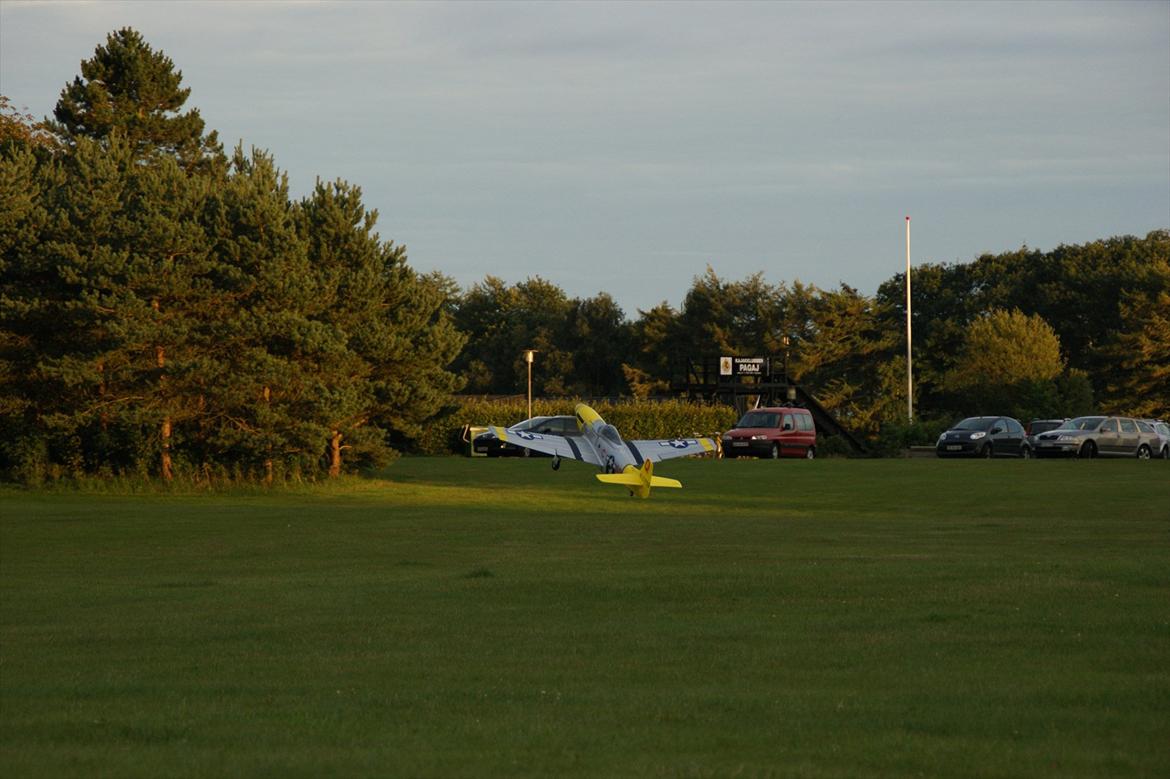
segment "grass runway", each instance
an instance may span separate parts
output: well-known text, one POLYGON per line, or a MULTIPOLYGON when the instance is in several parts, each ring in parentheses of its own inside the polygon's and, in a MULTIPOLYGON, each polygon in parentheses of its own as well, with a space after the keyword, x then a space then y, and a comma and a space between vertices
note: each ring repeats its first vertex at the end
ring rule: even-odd
POLYGON ((7 777, 360 776, 1170 776, 1170 463, 1132 461, 673 461, 655 470, 686 485, 639 502, 595 481, 590 468, 568 462, 555 474, 547 461, 404 458, 372 478, 286 492, 242 491, 208 495, 0 491, 0 775, 7 777))

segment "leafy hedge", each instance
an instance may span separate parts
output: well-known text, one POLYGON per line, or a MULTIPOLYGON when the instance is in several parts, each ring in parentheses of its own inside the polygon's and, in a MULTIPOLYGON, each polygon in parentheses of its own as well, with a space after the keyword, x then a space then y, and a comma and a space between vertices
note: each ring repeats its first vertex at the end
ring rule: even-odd
MULTIPOLYGON (((616 426, 625 439, 652 439, 702 435, 711 436, 733 427, 738 418, 736 409, 722 405, 710 405, 680 401, 656 401, 633 400, 620 402, 589 403, 606 421, 616 426)), ((430 423, 415 443, 414 452, 431 455, 456 453, 467 454, 469 445, 462 438, 465 427, 491 424, 508 426, 528 417, 527 400, 522 397, 500 399, 476 397, 457 398, 458 403, 430 423)), ((578 400, 533 400, 532 415, 572 415, 578 400)))

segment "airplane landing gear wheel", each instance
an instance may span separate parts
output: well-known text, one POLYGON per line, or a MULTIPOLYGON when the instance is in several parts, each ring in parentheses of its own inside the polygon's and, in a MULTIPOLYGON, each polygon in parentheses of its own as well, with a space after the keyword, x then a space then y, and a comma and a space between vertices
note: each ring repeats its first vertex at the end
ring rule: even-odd
POLYGON ((554 456, 551 463, 551 466, 554 471, 558 471, 561 464, 561 460, 559 456, 554 456))

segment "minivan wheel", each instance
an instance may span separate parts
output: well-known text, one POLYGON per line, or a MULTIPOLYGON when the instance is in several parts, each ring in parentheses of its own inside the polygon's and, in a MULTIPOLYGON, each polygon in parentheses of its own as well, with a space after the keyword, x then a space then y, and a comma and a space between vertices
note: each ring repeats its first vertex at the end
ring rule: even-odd
POLYGON ((772 459, 779 459, 779 449, 778 444, 774 443, 771 448, 769 457, 772 459))
POLYGON ((1147 445, 1143 444, 1139 448, 1137 452, 1137 458, 1147 460, 1151 458, 1151 451, 1147 445))
POLYGON ((1079 452, 1078 456, 1083 459, 1090 459, 1095 457, 1097 452, 1095 444, 1091 441, 1087 441, 1082 446, 1079 452))
POLYGON ((805 458, 811 460, 815 458, 815 449, 811 446, 807 448, 805 458))

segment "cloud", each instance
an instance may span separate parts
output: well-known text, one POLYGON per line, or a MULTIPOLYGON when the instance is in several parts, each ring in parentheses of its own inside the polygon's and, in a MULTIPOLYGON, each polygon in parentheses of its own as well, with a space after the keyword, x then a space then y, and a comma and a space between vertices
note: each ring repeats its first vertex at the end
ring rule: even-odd
POLYGON ((865 288, 883 279, 870 257, 873 245, 893 240, 905 211, 922 212, 923 256, 953 259, 1022 240, 1069 242, 1164 227, 1170 204, 1170 15, 1164 2, 978 3, 55 3, 13 4, 0 2, 0 90, 38 114, 49 112, 61 88, 111 29, 131 24, 175 61, 206 121, 228 141, 269 148, 301 192, 318 176, 350 178, 383 214, 383 233, 410 246, 412 261, 471 280, 489 271, 577 278, 577 264, 588 263, 603 288, 649 256, 671 257, 681 287, 710 260, 730 279, 765 266, 776 275, 815 272, 865 288))

